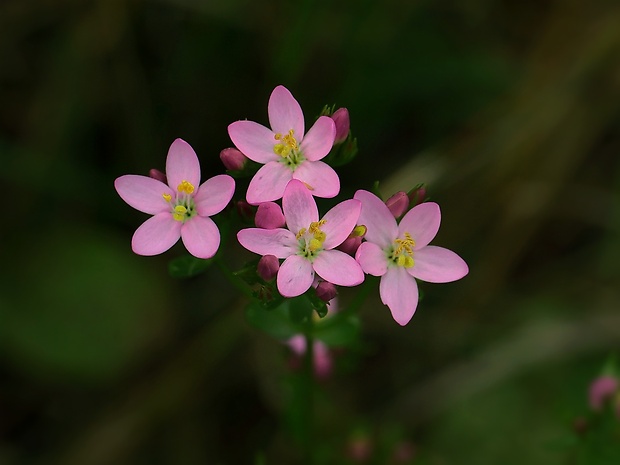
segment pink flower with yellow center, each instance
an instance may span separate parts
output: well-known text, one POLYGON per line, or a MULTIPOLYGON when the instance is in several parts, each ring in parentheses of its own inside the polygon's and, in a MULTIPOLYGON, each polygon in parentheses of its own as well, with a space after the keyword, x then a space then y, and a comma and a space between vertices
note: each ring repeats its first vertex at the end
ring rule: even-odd
POLYGON ((153 215, 138 228, 132 237, 132 249, 136 254, 148 256, 160 254, 168 250, 181 238, 188 251, 196 257, 205 259, 213 256, 217 252, 220 241, 220 234, 216 225, 210 217, 222 211, 231 199, 235 188, 234 179, 227 175, 219 175, 209 179, 200 185, 200 167, 198 159, 192 147, 181 139, 176 139, 170 147, 166 162, 166 172, 167 184, 159 180, 139 175, 124 175, 115 180, 115 188, 122 199, 135 209, 153 215))
POLYGON ((303 182, 315 197, 333 198, 339 193, 340 185, 339 179, 334 169, 320 160, 326 156, 332 148, 336 134, 336 127, 333 119, 326 116, 320 116, 308 132, 304 133, 304 117, 300 105, 285 87, 278 85, 271 94, 268 105, 268 112, 271 129, 252 121, 237 121, 229 125, 228 130, 231 139, 237 148, 250 159, 263 165, 251 180, 246 196, 248 203, 255 205, 264 202, 281 199, 287 184, 291 179, 297 179, 303 182))
POLYGON ((420 204, 411 209, 397 225, 396 220, 386 204, 369 191, 360 190, 353 196, 363 204, 358 223, 366 226, 365 242, 361 244, 356 253, 356 257, 364 272, 376 276, 381 276, 380 287, 380 296, 383 303, 388 306, 395 321, 401 325, 407 324, 415 312, 418 301, 418 290, 416 278, 426 282, 443 283, 457 280, 468 274, 468 267, 464 260, 455 253, 445 248, 428 245, 438 232, 441 216, 439 207, 436 203, 430 202, 420 204))
POLYGON ((252 252, 262 255, 273 255, 279 259, 285 259, 278 271, 276 283, 280 294, 286 297, 296 297, 306 292, 311 286, 315 277, 315 273, 323 279, 336 285, 347 286, 355 286, 364 281, 364 274, 360 266, 353 257, 334 249, 346 239, 355 226, 359 216, 361 204, 358 200, 350 199, 337 204, 320 219, 314 197, 300 180, 291 180, 286 187, 282 200, 283 210, 287 228, 264 229, 258 228, 250 228, 239 231, 237 237, 241 245, 252 252))

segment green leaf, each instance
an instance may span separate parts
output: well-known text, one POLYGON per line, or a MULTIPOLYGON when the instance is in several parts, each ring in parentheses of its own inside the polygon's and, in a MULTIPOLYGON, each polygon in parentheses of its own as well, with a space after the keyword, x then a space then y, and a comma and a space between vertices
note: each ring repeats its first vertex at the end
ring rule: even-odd
POLYGON ((279 306, 273 309, 266 309, 260 302, 256 301, 251 302, 246 308, 246 317, 250 325, 269 334, 279 340, 285 340, 300 332, 301 328, 292 322, 289 313, 289 309, 290 301, 287 299, 279 306))
POLYGON ((351 345, 357 341, 360 331, 360 324, 359 319, 355 316, 350 315, 348 316, 337 314, 329 318, 318 323, 314 328, 314 337, 321 340, 329 346, 346 346, 351 345))
POLYGON ((182 279, 195 276, 205 271, 212 263, 213 259, 200 259, 190 255, 184 256, 171 260, 168 267, 170 276, 175 278, 182 279))

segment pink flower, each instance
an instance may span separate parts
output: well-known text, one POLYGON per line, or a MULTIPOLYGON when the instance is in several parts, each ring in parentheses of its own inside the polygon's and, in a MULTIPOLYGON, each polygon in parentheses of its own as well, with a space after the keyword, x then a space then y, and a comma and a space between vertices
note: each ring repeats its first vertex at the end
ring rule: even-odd
POLYGON ((248 202, 255 205, 263 202, 281 199, 287 184, 291 179, 297 179, 303 182, 314 196, 325 198, 335 197, 341 189, 339 179, 335 171, 328 165, 320 160, 329 153, 333 145, 336 132, 335 122, 328 116, 320 116, 310 130, 305 135, 303 113, 299 104, 285 87, 279 86, 274 89, 269 99, 268 112, 271 129, 251 121, 238 121, 229 125, 228 130, 231 139, 237 148, 250 159, 263 165, 250 182, 246 197, 248 202))
MULTIPOLYGON (((332 357, 328 346, 323 342, 319 340, 314 340, 312 345, 313 351, 313 367, 315 376, 320 379, 325 379, 329 377, 332 371, 332 357)), ((306 353, 307 345, 306 340, 303 334, 296 334, 289 339, 286 343, 297 356, 300 357, 306 353)))
POLYGON ((601 411, 605 403, 612 399, 620 387, 618 379, 615 376, 605 375, 597 378, 590 384, 589 391, 589 402, 592 409, 596 411, 601 411))
POLYGON ((154 216, 145 221, 135 232, 132 239, 132 249, 136 254, 149 256, 160 254, 168 250, 181 238, 188 251, 196 257, 205 259, 214 256, 219 246, 220 236, 218 228, 210 217, 222 211, 231 199, 235 188, 234 180, 229 175, 219 175, 211 178, 199 186, 200 178, 200 168, 198 158, 190 145, 181 139, 176 139, 170 147, 166 162, 167 184, 159 180, 139 175, 125 175, 115 179, 115 188, 122 199, 135 209, 154 216))
POLYGON ((441 283, 458 280, 468 273, 467 264, 456 254, 448 249, 428 245, 438 231, 441 217, 439 206, 431 202, 419 204, 409 211, 398 224, 387 206, 375 194, 359 189, 353 197, 361 201, 362 207, 358 223, 367 226, 366 241, 361 244, 356 254, 356 258, 365 272, 375 276, 381 276, 380 287, 380 294, 382 302, 389 307, 395 321, 401 325, 408 324, 416 309, 418 300, 418 290, 415 278, 428 282, 441 283))
POLYGON ((250 228, 239 231, 237 236, 241 245, 252 252, 262 255, 273 255, 280 259, 285 259, 279 269, 276 282, 279 292, 286 297, 294 297, 305 293, 313 283, 316 273, 323 279, 336 285, 347 286, 355 286, 363 282, 364 274, 360 266, 351 256, 334 249, 346 239, 358 220, 361 204, 358 200, 352 199, 346 200, 333 207, 320 221, 316 204, 309 190, 298 180, 291 180, 284 191, 282 203, 288 229, 282 228, 270 229, 250 228))

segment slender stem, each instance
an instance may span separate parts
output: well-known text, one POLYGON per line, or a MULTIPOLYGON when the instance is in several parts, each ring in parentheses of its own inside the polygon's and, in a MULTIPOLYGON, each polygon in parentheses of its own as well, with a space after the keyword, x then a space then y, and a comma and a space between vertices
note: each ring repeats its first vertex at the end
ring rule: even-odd
POLYGON ((312 318, 308 318, 305 327, 305 332, 306 350, 304 355, 303 364, 302 379, 300 385, 301 410, 302 436, 302 443, 303 463, 306 465, 314 465, 314 365, 314 340, 312 332, 313 323, 312 318))

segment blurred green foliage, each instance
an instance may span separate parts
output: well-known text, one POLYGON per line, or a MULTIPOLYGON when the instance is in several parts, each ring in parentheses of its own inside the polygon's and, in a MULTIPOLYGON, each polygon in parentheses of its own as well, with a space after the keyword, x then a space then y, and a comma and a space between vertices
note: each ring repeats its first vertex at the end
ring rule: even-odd
MULTIPOLYGON (((163 168, 168 147, 177 136, 189 141, 200 157, 204 178, 223 172, 217 153, 231 144, 225 129, 230 122, 245 118, 266 123, 268 94, 278 83, 287 86, 301 103, 308 123, 327 104, 348 107, 360 152, 354 163, 340 168, 344 196, 379 181, 384 196, 426 181, 430 197, 442 204, 443 224, 436 243, 457 251, 470 263, 471 275, 455 284, 423 287, 425 297, 411 323, 404 329, 395 324, 376 293, 367 298, 360 315, 361 344, 335 349, 335 374, 318 385, 313 408, 317 422, 317 463, 438 464, 579 463, 570 444, 575 419, 588 414, 586 390, 608 353, 620 348, 620 164, 620 61, 620 7, 615 1, 363 1, 35 0, 6 0, 0 4, 0 177, 6 202, 0 234, 0 463, 8 465, 187 464, 300 463, 298 450, 283 420, 294 379, 286 346, 249 326, 243 312, 245 301, 214 266, 184 281, 167 277, 168 261, 184 255, 180 245, 162 257, 136 257, 130 250, 130 236, 146 216, 132 210, 114 193, 113 180, 124 173, 146 174, 150 168, 163 168), (351 450, 366 449, 365 463, 351 450)), ((233 270, 249 258, 230 240, 224 253, 233 270)), ((341 291, 343 305, 355 299, 353 292, 341 291)))

